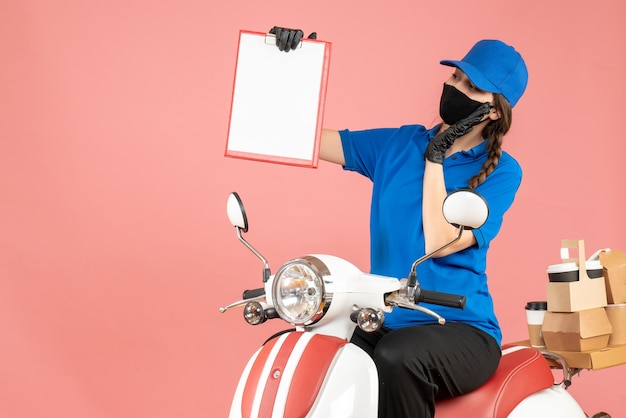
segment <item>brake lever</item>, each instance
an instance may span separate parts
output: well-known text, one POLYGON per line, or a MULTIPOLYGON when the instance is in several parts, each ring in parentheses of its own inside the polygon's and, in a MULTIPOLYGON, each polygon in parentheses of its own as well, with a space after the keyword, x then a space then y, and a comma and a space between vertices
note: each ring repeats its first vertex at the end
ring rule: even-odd
POLYGON ((265 295, 262 295, 255 297, 241 300, 230 304, 224 307, 220 307, 219 309, 221 313, 223 313, 230 309, 246 305, 247 303, 255 301, 260 301, 265 300, 265 295))

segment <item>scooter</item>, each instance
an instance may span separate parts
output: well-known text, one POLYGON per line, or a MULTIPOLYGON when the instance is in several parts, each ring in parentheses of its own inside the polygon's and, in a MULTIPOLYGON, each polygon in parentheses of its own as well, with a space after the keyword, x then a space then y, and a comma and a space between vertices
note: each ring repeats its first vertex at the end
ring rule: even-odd
MULTIPOLYGON (((373 332, 383 326, 385 314, 395 309, 414 309, 432 316, 443 327, 446 319, 419 303, 424 302, 463 309, 465 296, 431 291, 421 288, 415 271, 419 264, 456 242, 464 230, 479 227, 487 220, 488 207, 483 198, 473 191, 462 190, 448 194, 443 205, 443 213, 447 221, 458 229, 456 237, 448 243, 414 262, 406 278, 400 279, 364 273, 347 261, 332 255, 311 254, 288 261, 272 274, 266 259, 241 235, 248 231, 248 221, 242 201, 237 193, 232 193, 227 200, 227 213, 240 241, 263 262, 263 288, 244 291, 242 300, 220 308, 221 313, 236 307, 243 307, 244 320, 252 325, 259 325, 270 319, 278 318, 296 327, 271 338, 253 354, 242 373, 232 401, 229 417, 307 417, 312 418, 353 417, 364 418, 377 416, 378 392, 378 379, 376 367, 370 356, 349 341, 356 326, 367 332, 373 332)), ((561 356, 524 346, 504 345, 499 367, 491 379, 478 389, 468 394, 438 402, 436 408, 436 418, 480 417, 537 418, 583 418, 588 417, 566 389, 571 382, 571 371, 561 356), (554 363, 564 371, 563 380, 555 384, 554 363)))

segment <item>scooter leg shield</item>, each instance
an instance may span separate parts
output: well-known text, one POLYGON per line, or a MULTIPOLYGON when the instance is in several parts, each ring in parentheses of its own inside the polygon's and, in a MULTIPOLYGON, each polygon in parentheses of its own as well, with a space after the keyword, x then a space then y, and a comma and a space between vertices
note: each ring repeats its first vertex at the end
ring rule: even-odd
POLYGON ((270 417, 275 414, 286 417, 325 417, 335 416, 340 411, 346 411, 342 416, 376 417, 378 386, 376 370, 372 360, 362 350, 340 338, 300 332, 291 332, 271 340, 256 352, 245 368, 236 391, 231 408, 230 417, 270 417))

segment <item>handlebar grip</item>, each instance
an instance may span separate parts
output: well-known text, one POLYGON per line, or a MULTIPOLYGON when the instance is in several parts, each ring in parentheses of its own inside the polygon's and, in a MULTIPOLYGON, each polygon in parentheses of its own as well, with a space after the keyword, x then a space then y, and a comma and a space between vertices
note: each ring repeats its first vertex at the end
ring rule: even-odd
POLYGON ((243 293, 243 299, 250 299, 265 295, 265 289, 263 288, 259 288, 257 289, 245 290, 243 293))
POLYGON ((425 290, 422 289, 418 297, 418 301, 450 307, 464 309, 466 302, 466 296, 462 296, 454 294, 435 291, 425 290))

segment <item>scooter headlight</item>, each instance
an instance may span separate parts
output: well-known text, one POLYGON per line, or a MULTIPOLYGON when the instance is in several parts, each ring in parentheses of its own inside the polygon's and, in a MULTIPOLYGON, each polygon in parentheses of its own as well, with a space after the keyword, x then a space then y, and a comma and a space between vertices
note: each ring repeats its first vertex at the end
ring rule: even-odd
POLYGON ((318 259, 314 257, 306 257, 288 262, 279 269, 274 278, 272 291, 272 295, 276 311, 283 320, 295 325, 310 325, 321 319, 328 308, 330 300, 330 295, 325 295, 324 276, 327 272, 326 266, 318 259))

